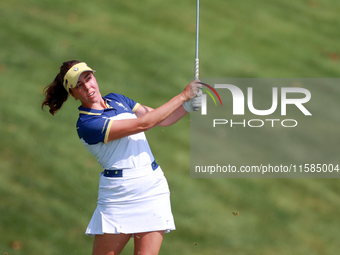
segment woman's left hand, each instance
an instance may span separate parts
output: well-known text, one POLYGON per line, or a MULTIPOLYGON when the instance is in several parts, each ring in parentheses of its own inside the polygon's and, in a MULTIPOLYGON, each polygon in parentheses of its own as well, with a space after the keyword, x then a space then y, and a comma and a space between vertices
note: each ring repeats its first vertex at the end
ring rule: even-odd
POLYGON ((200 80, 197 79, 189 83, 186 87, 183 92, 186 99, 186 101, 190 101, 192 99, 196 97, 200 90, 201 87, 202 89, 202 84, 200 84, 200 80))

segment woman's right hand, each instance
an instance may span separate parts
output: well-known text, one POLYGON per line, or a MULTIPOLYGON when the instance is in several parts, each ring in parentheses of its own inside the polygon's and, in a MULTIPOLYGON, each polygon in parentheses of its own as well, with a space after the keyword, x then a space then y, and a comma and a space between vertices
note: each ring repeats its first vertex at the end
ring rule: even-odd
POLYGON ((198 83, 201 81, 197 79, 189 83, 185 88, 183 92, 182 92, 185 97, 186 100, 184 101, 189 101, 197 96, 197 95, 199 91, 201 87, 202 89, 202 84, 198 83))

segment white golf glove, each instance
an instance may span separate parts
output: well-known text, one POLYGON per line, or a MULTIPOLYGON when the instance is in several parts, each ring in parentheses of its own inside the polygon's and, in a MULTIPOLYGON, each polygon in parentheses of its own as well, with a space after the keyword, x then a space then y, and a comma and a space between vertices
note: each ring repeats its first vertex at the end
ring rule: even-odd
POLYGON ((199 109, 200 108, 202 103, 201 98, 202 94, 202 90, 198 90, 200 91, 197 94, 197 96, 189 101, 187 101, 182 104, 186 111, 191 112, 195 109, 199 109))

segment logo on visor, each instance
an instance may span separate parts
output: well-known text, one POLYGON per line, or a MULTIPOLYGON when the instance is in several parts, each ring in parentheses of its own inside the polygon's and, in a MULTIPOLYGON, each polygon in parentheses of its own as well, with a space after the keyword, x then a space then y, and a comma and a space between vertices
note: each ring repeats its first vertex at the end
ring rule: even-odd
POLYGON ((74 70, 75 72, 79 70, 79 68, 78 67, 74 67, 74 70))

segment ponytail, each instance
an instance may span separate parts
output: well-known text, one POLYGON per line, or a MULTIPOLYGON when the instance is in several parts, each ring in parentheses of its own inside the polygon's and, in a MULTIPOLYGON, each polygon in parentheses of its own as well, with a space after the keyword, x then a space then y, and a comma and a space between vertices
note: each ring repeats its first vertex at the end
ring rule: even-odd
POLYGON ((42 104, 42 108, 43 110, 46 105, 50 108, 49 112, 53 115, 61 108, 63 104, 67 99, 69 94, 64 87, 63 84, 64 77, 69 69, 74 65, 81 62, 76 60, 71 60, 73 61, 64 62, 62 66, 60 67, 60 71, 55 78, 53 82, 44 89, 45 100, 44 100, 42 104))

